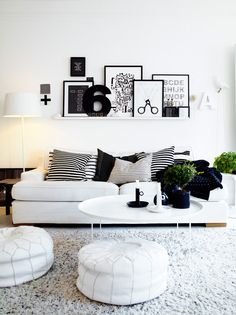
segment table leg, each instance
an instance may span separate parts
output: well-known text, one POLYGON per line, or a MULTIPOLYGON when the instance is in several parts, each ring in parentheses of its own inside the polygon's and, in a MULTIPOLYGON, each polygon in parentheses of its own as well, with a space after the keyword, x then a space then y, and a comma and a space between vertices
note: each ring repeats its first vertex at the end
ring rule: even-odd
POLYGON ((91 223, 91 239, 93 242, 93 223, 91 223))
POLYGON ((189 253, 191 253, 192 241, 192 225, 190 221, 189 223, 189 253))
POLYGON ((6 211, 6 215, 10 215, 10 209, 12 200, 11 193, 12 185, 5 185, 6 196, 5 199, 6 211))

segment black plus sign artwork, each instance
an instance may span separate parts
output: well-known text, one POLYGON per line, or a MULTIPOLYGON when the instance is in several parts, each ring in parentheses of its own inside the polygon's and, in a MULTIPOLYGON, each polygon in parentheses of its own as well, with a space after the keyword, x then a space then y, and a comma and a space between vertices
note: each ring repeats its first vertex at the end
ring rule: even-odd
POLYGON ((41 99, 42 103, 43 101, 45 106, 46 105, 48 104, 46 103, 51 101, 51 98, 47 98, 47 95, 44 95, 44 98, 41 99))

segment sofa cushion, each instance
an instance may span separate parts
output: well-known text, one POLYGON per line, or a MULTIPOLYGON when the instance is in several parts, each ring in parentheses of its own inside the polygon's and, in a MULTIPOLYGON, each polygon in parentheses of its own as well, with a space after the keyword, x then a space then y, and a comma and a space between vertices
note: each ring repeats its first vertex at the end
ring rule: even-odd
POLYGON ((109 195, 117 195, 119 191, 118 186, 112 183, 103 182, 85 181, 47 181, 37 182, 28 180, 30 181, 22 181, 13 186, 12 193, 13 198, 18 200, 33 201, 83 201, 87 199, 97 197, 109 195))
POLYGON ((117 184, 122 184, 130 182, 135 182, 136 180, 145 181, 150 181, 151 179, 151 173, 150 169, 151 161, 151 157, 149 156, 140 160, 135 163, 130 162, 119 159, 115 159, 115 164, 112 170, 109 178, 108 181, 117 184))
POLYGON ((85 167, 88 161, 91 157, 91 155, 89 154, 84 154, 67 152, 58 150, 54 150, 53 153, 53 157, 49 170, 47 180, 50 181, 71 181, 76 180, 76 181, 85 179, 85 167))
POLYGON ((136 154, 139 160, 142 159, 149 154, 151 154, 152 158, 151 167, 151 178, 154 182, 156 179, 156 172, 164 169, 170 165, 173 165, 174 163, 174 151, 175 147, 174 146, 170 146, 172 147, 165 148, 156 152, 148 153, 144 153, 144 152, 136 154))
MULTIPOLYGON (((100 181, 107 181, 114 166, 115 162, 115 157, 107 153, 102 151, 103 150, 98 149, 98 156, 96 174, 93 180, 100 181)), ((132 155, 119 157, 120 159, 132 162, 136 162, 138 159, 135 153, 132 155)))
POLYGON ((185 162, 191 160, 190 155, 190 150, 184 150, 182 151, 175 151, 174 154, 174 163, 177 164, 185 162))
POLYGON ((85 176, 86 180, 90 180, 94 178, 96 171, 97 159, 97 155, 91 155, 91 157, 88 161, 85 167, 85 176))

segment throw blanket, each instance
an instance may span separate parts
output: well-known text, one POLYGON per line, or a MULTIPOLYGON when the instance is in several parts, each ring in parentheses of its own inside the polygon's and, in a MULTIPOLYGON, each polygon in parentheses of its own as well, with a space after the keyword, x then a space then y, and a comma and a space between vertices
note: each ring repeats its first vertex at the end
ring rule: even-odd
MULTIPOLYGON (((197 174, 193 179, 185 188, 186 190, 190 191, 191 195, 195 197, 201 198, 207 200, 209 199, 210 191, 215 189, 216 188, 223 188, 222 183, 221 185, 222 180, 222 176, 220 172, 215 168, 213 167, 209 167, 209 162, 204 160, 198 160, 194 161, 191 161, 191 165, 192 164, 196 167, 197 173, 197 174)), ((167 193, 168 197, 169 196, 172 190, 171 188, 165 187, 163 183, 163 179, 164 171, 159 171, 161 172, 157 172, 157 181, 160 181, 162 183, 162 187, 163 191, 167 193)), ((179 163, 179 164, 183 164, 184 162, 183 163, 179 163)))

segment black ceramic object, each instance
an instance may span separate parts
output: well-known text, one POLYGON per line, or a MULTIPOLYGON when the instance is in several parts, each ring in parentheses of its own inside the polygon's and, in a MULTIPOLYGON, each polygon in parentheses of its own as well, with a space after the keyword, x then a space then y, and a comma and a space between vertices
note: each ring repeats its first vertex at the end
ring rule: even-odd
MULTIPOLYGON (((169 199, 166 193, 162 192, 162 205, 168 205, 169 203, 169 199)), ((154 199, 153 201, 156 206, 157 202, 157 195, 156 196, 155 194, 154 199)))
POLYGON ((132 208, 140 208, 147 207, 147 205, 150 204, 146 201, 139 201, 139 203, 138 203, 135 201, 130 201, 126 203, 128 204, 127 205, 132 208))

